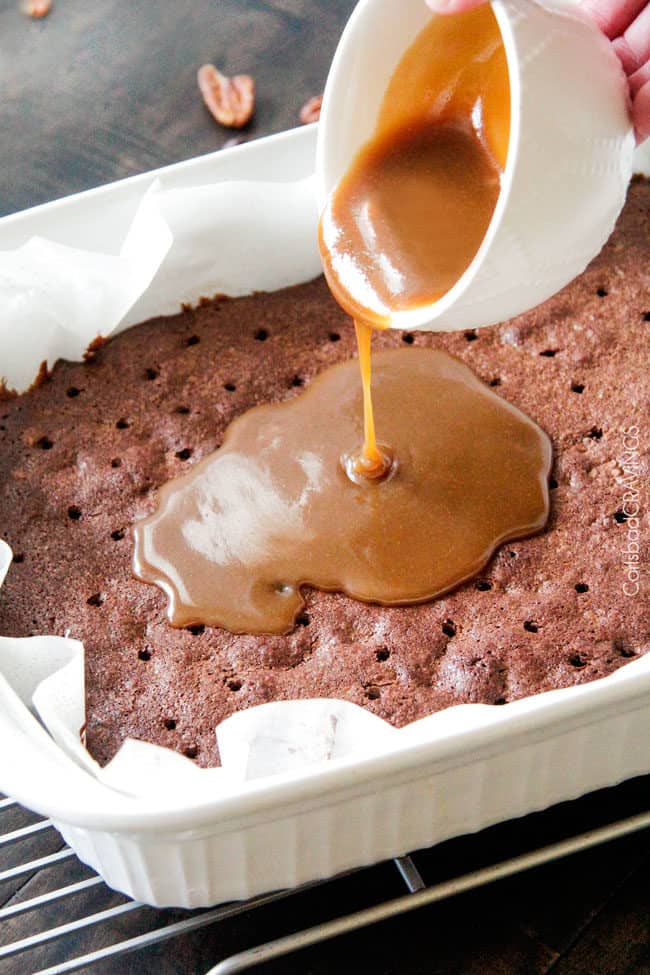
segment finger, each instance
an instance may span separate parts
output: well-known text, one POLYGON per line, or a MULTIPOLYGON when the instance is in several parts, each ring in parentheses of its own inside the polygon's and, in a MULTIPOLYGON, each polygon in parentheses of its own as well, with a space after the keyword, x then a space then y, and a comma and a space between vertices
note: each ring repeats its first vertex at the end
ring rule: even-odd
POLYGON ((620 60, 627 74, 632 74, 646 63, 650 57, 650 3, 645 8, 627 28, 624 33, 613 41, 613 45, 620 60))
POLYGON ((646 82, 650 81, 650 60, 648 62, 628 77, 628 81, 631 95, 633 99, 646 82))
POLYGON ((473 9, 487 0, 426 0, 427 5, 436 13, 441 14, 451 14, 463 12, 473 9))
POLYGON ((639 89, 634 97, 632 104, 632 115, 637 137, 637 142, 641 142, 650 136, 650 79, 639 89))
POLYGON ((646 5, 647 0, 582 0, 581 6, 591 17, 607 37, 611 39, 622 35, 646 5))

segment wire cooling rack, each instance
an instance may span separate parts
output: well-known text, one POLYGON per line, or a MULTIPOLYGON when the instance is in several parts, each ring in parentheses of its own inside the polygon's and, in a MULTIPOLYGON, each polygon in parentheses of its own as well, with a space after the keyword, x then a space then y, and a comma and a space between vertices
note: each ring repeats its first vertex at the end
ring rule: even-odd
MULTIPOLYGON (((160 911, 111 891, 96 874, 79 862, 49 821, 27 812, 10 798, 0 798, 0 975, 58 975, 78 971, 93 972, 100 963, 134 953, 207 927, 215 928, 232 919, 247 916, 249 930, 256 931, 255 914, 268 905, 305 896, 308 890, 334 888, 340 878, 201 911, 160 911), (101 947, 84 951, 84 945, 99 942, 101 947)), ((231 954, 203 972, 207 975, 230 975, 336 937, 649 827, 650 812, 642 812, 433 884, 425 884, 417 864, 419 853, 392 860, 398 895, 304 929, 231 954)), ((346 878, 367 876, 377 867, 347 873, 346 878)), ((368 893, 374 885, 368 876, 368 893)))

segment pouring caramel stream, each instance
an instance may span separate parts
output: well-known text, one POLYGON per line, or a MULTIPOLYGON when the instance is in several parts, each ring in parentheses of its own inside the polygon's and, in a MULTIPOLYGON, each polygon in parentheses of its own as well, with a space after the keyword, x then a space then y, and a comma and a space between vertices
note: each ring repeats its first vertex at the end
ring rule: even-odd
POLYGON ((360 450, 342 457, 342 463, 349 477, 353 480, 363 478, 377 480, 387 476, 393 471, 395 460, 391 449, 377 443, 371 387, 371 348, 373 328, 356 319, 354 323, 357 343, 361 382, 362 386, 364 430, 363 444, 360 450))

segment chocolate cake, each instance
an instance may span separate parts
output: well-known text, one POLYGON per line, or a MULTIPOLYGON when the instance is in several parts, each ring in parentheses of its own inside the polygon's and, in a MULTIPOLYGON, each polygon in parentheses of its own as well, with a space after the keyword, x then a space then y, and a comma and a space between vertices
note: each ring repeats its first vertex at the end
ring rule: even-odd
POLYGON ((94 349, 83 364, 58 362, 51 376, 24 395, 0 402, 0 532, 16 553, 0 597, 1 635, 68 634, 86 644, 87 746, 100 762, 109 760, 125 737, 132 736, 171 747, 207 766, 218 762, 213 728, 232 711, 276 699, 324 696, 352 700, 398 726, 461 701, 498 705, 523 696, 602 677, 650 648, 646 549, 642 551, 638 592, 630 582, 637 525, 625 491, 637 491, 641 539, 648 539, 648 498, 643 494, 650 453, 646 424, 650 409, 650 183, 634 182, 618 227, 602 253, 579 279, 534 311, 494 328, 450 334, 381 334, 375 347, 394 347, 403 342, 445 349, 465 361, 482 379, 539 423, 551 436, 555 449, 550 522, 542 535, 503 546, 479 579, 430 604, 399 609, 365 605, 338 594, 307 591, 305 609, 289 636, 237 636, 216 628, 173 629, 167 621, 164 593, 132 578, 131 525, 154 508, 157 488, 218 447, 230 420, 253 405, 294 396, 327 366, 354 355, 354 331, 320 279, 301 286, 234 300, 218 299, 171 317, 149 321, 94 349))

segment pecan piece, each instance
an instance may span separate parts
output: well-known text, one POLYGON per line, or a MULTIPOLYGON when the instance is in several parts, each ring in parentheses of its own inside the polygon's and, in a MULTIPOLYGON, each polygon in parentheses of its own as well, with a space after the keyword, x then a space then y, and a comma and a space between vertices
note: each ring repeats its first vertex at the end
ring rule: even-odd
POLYGON ((223 126, 234 128, 241 128, 247 123, 253 114, 255 103, 255 83, 250 75, 237 75, 231 78, 223 74, 212 64, 205 64, 199 70, 197 76, 198 83, 204 102, 215 119, 223 126))
POLYGON ((301 108, 299 116, 302 124, 310 124, 319 120, 323 96, 323 94, 311 97, 301 108))
POLYGON ((52 0, 21 0, 20 7, 21 12, 25 15, 35 19, 41 19, 48 15, 52 7, 52 0))

